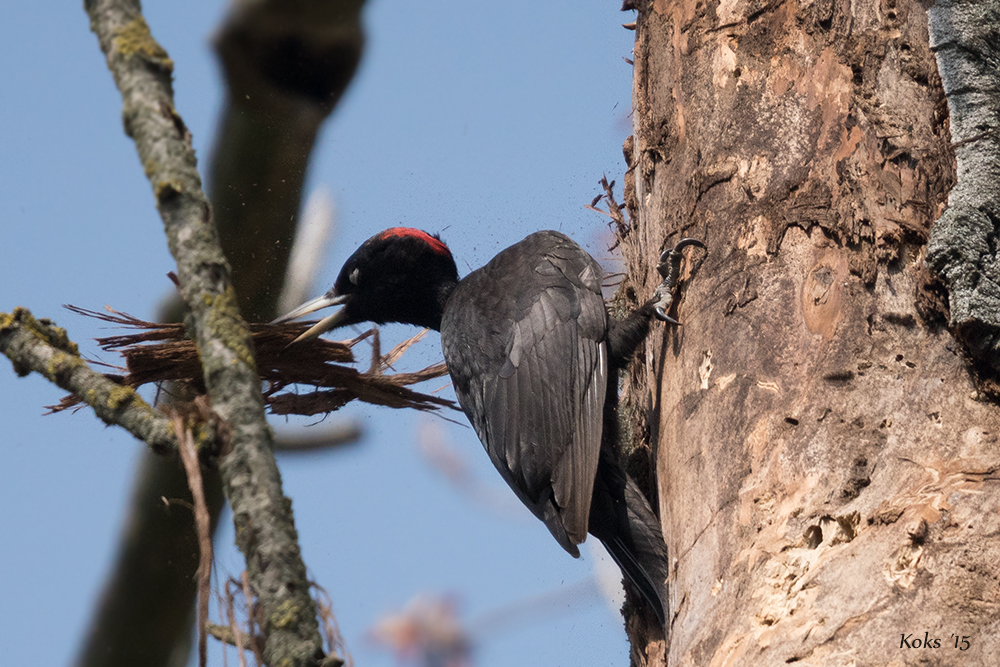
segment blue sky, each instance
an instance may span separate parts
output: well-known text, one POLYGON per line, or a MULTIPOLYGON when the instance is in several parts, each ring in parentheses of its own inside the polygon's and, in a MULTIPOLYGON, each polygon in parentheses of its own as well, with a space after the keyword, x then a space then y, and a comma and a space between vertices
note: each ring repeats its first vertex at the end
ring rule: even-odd
MULTIPOLYGON (((327 188, 338 209, 338 232, 315 291, 330 286, 341 263, 364 239, 383 228, 400 224, 443 233, 464 274, 532 231, 557 228, 583 243, 601 260, 608 258, 606 219, 583 208, 598 193, 601 174, 622 180, 621 144, 629 132, 632 34, 619 26, 634 15, 619 13, 615 1, 475 3, 374 0, 364 13, 369 39, 359 74, 321 135, 306 189, 327 188)), ((352 404, 341 412, 361 421, 367 434, 360 445, 343 451, 279 457, 310 574, 328 590, 348 646, 359 665, 393 665, 393 656, 373 645, 366 633, 378 619, 422 592, 456 599, 461 620, 474 624, 508 606, 539 607, 478 635, 473 661, 478 665, 625 665, 629 658, 621 618, 585 581, 594 571, 591 551, 576 562, 559 548, 543 526, 519 506, 492 468, 471 427, 413 413, 352 404), (510 502, 492 510, 457 489, 421 453, 417 441, 430 428, 461 455, 479 481, 510 502)), ((91 340, 110 331, 101 324, 63 311, 61 303, 97 309, 106 305, 149 319, 172 286, 165 275, 174 268, 134 147, 122 132, 119 99, 80 4, 13 3, 0 27, 0 311, 22 305, 65 326, 87 355, 114 363, 91 340)), ((0 360, 0 408, 5 426, 4 463, 0 470, 0 529, 6 543, 0 553, 0 623, 5 630, 4 664, 33 665, 42 646, 50 664, 71 663, 113 556, 141 445, 119 429, 105 427, 87 411, 43 417, 43 406, 57 402, 62 392, 37 376, 20 379, 0 360)), ((200 160, 208 158, 221 99, 221 81, 209 40, 226 7, 220 1, 148 0, 143 5, 150 28, 175 61, 177 107, 192 132, 200 160)), ((243 566, 226 517, 217 541, 216 575, 238 575, 243 566)), ((415 368, 441 359, 436 333, 417 346, 402 367, 415 368)), ((393 325, 385 331, 390 343, 414 331, 393 325)), ((280 421, 279 428, 302 428, 301 423, 280 421)))

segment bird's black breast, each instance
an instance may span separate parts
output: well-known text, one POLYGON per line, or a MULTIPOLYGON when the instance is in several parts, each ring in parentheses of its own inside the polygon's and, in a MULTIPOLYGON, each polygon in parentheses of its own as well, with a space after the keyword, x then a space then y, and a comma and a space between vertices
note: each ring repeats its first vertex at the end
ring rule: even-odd
POLYGON ((607 316, 601 294, 602 270, 595 260, 572 240, 556 231, 537 232, 507 249, 459 283, 446 303, 441 329, 444 353, 459 401, 499 471, 521 499, 546 524, 560 543, 573 554, 585 537, 601 439, 603 405, 607 380, 607 316))

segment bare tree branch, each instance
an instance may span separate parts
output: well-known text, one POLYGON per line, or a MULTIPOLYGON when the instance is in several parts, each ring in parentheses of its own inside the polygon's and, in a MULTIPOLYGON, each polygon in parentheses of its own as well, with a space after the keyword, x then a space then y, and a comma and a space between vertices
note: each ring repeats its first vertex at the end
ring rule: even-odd
POLYGON ((294 666, 315 664, 323 655, 316 614, 293 523, 290 501, 282 495, 280 476, 274 457, 271 431, 266 423, 249 330, 240 316, 226 261, 221 251, 211 217, 211 207, 202 189, 189 133, 174 106, 171 78, 172 64, 165 50, 153 39, 136 0, 86 0, 85 7, 124 102, 123 115, 126 132, 134 139, 145 172, 151 183, 171 251, 178 264, 179 289, 192 314, 194 335, 203 364, 205 383, 213 408, 231 429, 231 448, 218 462, 226 493, 232 507, 238 545, 246 557, 249 581, 257 597, 265 640, 264 658, 267 663, 294 666))
MULTIPOLYGON (((319 128, 352 77, 362 50, 361 0, 287 2, 278 0, 233 3, 215 41, 225 74, 226 98, 208 168, 213 213, 243 315, 252 321, 272 320, 294 233, 304 176, 319 128)), ((153 501, 165 493, 170 498, 186 489, 183 471, 174 461, 146 455, 138 467, 136 488, 119 552, 82 653, 80 667, 125 667, 141 662, 148 667, 181 667, 187 662, 191 604, 196 593, 191 579, 197 564, 192 546, 193 526, 179 512, 170 517, 153 501), (154 615, 143 601, 154 598, 161 601, 154 615)), ((224 500, 219 476, 206 474, 205 487, 212 519, 216 522, 224 500)), ((177 297, 161 308, 161 320, 181 321, 185 305, 177 297)))
POLYGON ((359 441, 364 431, 357 421, 348 419, 339 422, 314 433, 312 428, 304 434, 290 435, 277 435, 275 440, 276 450, 287 453, 312 452, 322 449, 330 449, 355 444, 359 441))
MULTIPOLYGON (((145 402, 132 388, 118 384, 90 368, 79 355, 77 345, 68 339, 65 329, 56 326, 49 320, 36 320, 26 308, 15 308, 12 314, 0 313, 0 351, 11 360, 17 373, 22 376, 32 372, 38 372, 63 389, 71 392, 92 407, 96 415, 106 423, 119 425, 150 445, 153 450, 161 454, 177 451, 177 442, 168 418, 145 402)), ((211 440, 203 430, 198 435, 199 444, 211 440)))
POLYGON ((285 276, 300 208, 302 187, 317 133, 351 80, 361 56, 363 37, 360 15, 363 0, 307 0, 292 3, 273 0, 234 3, 215 41, 228 89, 209 172, 217 224, 228 258, 233 264, 241 310, 248 319, 262 321, 273 319, 281 283, 285 276))

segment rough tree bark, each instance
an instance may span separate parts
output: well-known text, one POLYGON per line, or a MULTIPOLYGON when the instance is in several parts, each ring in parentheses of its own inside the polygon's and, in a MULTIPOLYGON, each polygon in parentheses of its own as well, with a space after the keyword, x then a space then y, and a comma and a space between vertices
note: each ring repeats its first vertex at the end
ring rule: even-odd
POLYGON ((976 388, 964 350, 947 329, 947 291, 925 267, 926 246, 931 225, 942 213, 957 174, 947 104, 928 36, 928 11, 916 0, 678 0, 637 2, 633 138, 626 143, 626 203, 634 223, 621 244, 634 292, 645 295, 657 279, 652 262, 665 241, 688 235, 705 240, 711 253, 694 269, 678 311, 684 326, 651 336, 645 360, 635 363, 626 388, 625 407, 650 416, 643 432, 654 445, 661 519, 671 555, 671 605, 666 656, 649 628, 630 618, 634 663, 700 665, 816 665, 995 664, 1000 646, 1000 448, 1000 416, 990 395, 976 388))

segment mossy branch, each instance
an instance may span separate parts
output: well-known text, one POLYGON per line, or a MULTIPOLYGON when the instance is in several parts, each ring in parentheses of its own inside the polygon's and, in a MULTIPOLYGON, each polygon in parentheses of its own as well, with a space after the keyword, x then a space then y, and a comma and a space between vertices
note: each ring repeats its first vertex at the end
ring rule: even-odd
POLYGON ((0 313, 0 351, 10 359, 18 375, 24 376, 32 372, 39 373, 63 389, 72 393, 91 406, 98 417, 107 424, 120 426, 148 444, 156 452, 162 454, 178 452, 177 443, 169 418, 146 403, 132 388, 118 384, 90 368, 80 355, 76 344, 70 341, 65 330, 44 319, 36 320, 27 309, 18 307, 11 313, 0 313))
POLYGON ((218 460, 225 492, 232 508, 237 542, 246 559, 250 584, 258 598, 266 664, 292 667, 317 664, 323 654, 315 604, 311 597, 292 517, 291 502, 282 493, 280 476, 273 454, 273 436, 266 422, 249 329, 239 314, 228 264, 219 245, 210 205, 202 189, 190 135, 174 105, 172 86, 172 61, 150 33, 137 0, 85 0, 85 8, 122 98, 125 132, 133 138, 165 228, 171 252, 177 262, 180 293, 191 312, 191 319, 211 406, 230 429, 232 449, 218 460))

